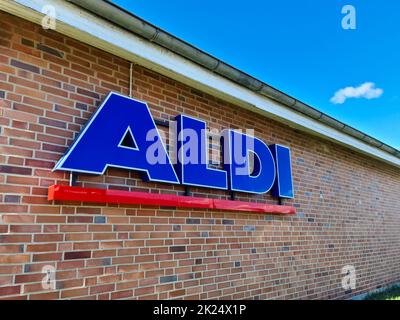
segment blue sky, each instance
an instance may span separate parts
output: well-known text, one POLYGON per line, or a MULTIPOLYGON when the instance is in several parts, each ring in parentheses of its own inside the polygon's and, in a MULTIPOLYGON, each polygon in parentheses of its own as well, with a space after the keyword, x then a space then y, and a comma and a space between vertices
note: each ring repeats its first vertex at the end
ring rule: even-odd
POLYGON ((223 0, 204 0, 200 1, 188 0, 114 0, 114 2, 148 21, 232 65, 340 120, 393 146, 400 150, 400 1, 394 0, 377 1, 373 0, 331 0, 327 1, 309 0, 249 0, 245 1, 223 0), (369 87, 373 99, 361 98, 350 98, 339 104, 332 103, 331 99, 338 90, 348 87, 356 88, 368 81, 376 85, 365 85, 357 90, 346 90, 354 95, 369 87), (356 10, 356 30, 346 30, 342 29, 342 18, 346 15, 341 13, 343 5, 352 5, 356 10))

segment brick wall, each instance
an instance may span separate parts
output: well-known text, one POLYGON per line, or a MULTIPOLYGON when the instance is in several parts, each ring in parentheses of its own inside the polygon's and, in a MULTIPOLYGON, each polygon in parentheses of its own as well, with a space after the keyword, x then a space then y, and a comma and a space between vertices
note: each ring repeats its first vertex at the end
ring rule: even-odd
MULTIPOLYGON (((129 62, 7 14, 0 14, 0 298, 44 299, 191 298, 201 299, 222 298, 245 299, 323 299, 345 298, 400 280, 400 171, 396 168, 295 130, 215 98, 138 66, 134 68, 134 96, 148 102, 153 116, 158 119, 170 119, 181 112, 205 120, 211 128, 254 128, 257 136, 269 143, 280 143, 291 147, 296 199, 283 201, 297 207, 297 216, 280 216, 197 210, 174 210, 170 208, 49 202, 46 197, 48 186, 55 184, 68 184, 69 174, 51 171, 54 166, 107 93, 113 91, 129 94, 129 62), (350 264, 356 268, 357 289, 345 292, 341 285, 341 268, 350 264), (44 289, 42 268, 48 264, 56 268, 56 290, 44 289)), ((103 177, 79 176, 79 185, 90 187, 179 194, 185 192, 181 186, 142 182, 137 173, 124 170, 109 169, 103 177)), ((228 192, 191 188, 192 195, 230 199, 228 192)), ((238 194, 238 199, 278 203, 269 194, 264 196, 238 194)))

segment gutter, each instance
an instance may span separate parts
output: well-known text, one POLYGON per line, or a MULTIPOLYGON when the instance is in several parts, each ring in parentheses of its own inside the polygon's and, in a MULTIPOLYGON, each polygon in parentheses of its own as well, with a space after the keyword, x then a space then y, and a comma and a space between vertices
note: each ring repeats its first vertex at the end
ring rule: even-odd
POLYGON ((359 140, 369 145, 379 149, 400 159, 400 151, 334 118, 300 101, 253 77, 224 62, 180 39, 164 31, 111 2, 110 0, 66 0, 69 2, 79 6, 105 19, 122 28, 163 47, 199 65, 252 91, 276 101, 295 111, 359 140))

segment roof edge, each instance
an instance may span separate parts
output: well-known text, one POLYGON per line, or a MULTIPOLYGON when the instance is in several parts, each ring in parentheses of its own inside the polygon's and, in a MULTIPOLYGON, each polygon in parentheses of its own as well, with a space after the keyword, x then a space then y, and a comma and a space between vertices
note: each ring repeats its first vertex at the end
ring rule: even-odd
POLYGON ((252 91, 267 97, 281 103, 291 109, 348 135, 394 156, 400 159, 400 150, 393 147, 361 131, 338 120, 295 98, 240 70, 205 52, 169 33, 155 26, 114 3, 109 0, 88 1, 86 0, 67 0, 67 1, 79 6, 119 26, 167 49, 199 65, 252 91))

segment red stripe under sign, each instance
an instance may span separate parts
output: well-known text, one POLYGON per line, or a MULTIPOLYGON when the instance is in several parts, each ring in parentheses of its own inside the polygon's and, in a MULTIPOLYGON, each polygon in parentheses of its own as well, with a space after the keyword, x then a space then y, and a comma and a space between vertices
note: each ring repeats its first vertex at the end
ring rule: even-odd
POLYGON ((275 205, 260 203, 238 201, 215 199, 194 197, 165 194, 157 194, 140 192, 136 192, 75 187, 60 185, 52 185, 48 191, 48 200, 65 201, 73 201, 97 203, 130 204, 174 207, 183 208, 196 208, 216 210, 236 211, 277 214, 295 214, 296 210, 293 206, 275 205))

